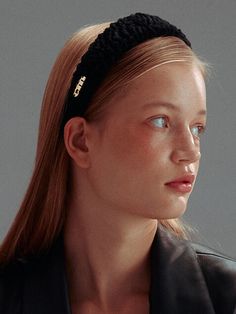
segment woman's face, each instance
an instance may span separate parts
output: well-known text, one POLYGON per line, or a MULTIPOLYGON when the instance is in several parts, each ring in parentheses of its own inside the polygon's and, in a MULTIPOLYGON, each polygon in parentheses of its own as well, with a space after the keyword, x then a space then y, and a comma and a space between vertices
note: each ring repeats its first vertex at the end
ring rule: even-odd
POLYGON ((152 69, 133 81, 118 95, 110 103, 106 120, 103 125, 102 132, 97 128, 96 139, 92 145, 91 166, 88 170, 88 176, 96 196, 108 206, 140 216, 159 219, 166 219, 178 217, 184 212, 198 172, 200 155, 200 137, 206 123, 206 106, 205 83, 199 68, 195 65, 191 65, 175 62, 152 69), (189 177, 178 179, 187 175, 192 175, 189 177))

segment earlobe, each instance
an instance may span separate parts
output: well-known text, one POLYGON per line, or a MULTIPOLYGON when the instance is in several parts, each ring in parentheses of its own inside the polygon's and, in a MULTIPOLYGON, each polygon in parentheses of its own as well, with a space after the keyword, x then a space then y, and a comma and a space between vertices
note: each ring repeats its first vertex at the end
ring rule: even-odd
POLYGON ((68 153, 78 166, 82 168, 88 168, 90 163, 88 162, 90 161, 89 156, 89 150, 87 144, 87 133, 88 129, 87 127, 87 123, 85 119, 81 117, 74 117, 67 122, 64 128, 64 142, 68 153))

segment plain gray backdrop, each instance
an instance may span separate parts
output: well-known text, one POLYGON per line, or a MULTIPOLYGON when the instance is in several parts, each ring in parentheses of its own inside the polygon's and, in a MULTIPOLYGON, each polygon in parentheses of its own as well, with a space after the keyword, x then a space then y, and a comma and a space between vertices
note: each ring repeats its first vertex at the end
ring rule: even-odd
POLYGON ((50 70, 59 51, 69 36, 83 25, 110 20, 139 11, 159 15, 176 25, 184 31, 192 43, 194 51, 209 62, 213 68, 211 78, 207 85, 208 123, 207 131, 202 140, 202 155, 201 166, 196 185, 190 199, 188 209, 184 216, 185 220, 198 229, 200 241, 228 255, 236 257, 235 231, 236 219, 235 205, 236 201, 236 169, 235 165, 236 155, 236 88, 235 84, 236 68, 236 0, 226 1, 208 0, 204 1, 188 0, 152 0, 148 1, 132 0, 52 0, 48 1, 38 0, 5 0, 0 3, 0 41, 1 45, 0 64, 0 130, 0 241, 4 237, 18 209, 31 176, 34 162, 40 110, 43 93, 50 70))

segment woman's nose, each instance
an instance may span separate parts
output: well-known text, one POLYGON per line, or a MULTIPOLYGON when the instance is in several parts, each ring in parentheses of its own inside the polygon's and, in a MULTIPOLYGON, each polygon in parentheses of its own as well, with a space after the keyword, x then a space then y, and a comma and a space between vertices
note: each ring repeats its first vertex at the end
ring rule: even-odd
POLYGON ((189 130, 179 134, 179 135, 174 138, 174 145, 172 153, 172 160, 176 163, 187 163, 185 164, 193 163, 199 161, 201 157, 200 146, 199 140, 195 139, 194 136, 190 130, 189 130))

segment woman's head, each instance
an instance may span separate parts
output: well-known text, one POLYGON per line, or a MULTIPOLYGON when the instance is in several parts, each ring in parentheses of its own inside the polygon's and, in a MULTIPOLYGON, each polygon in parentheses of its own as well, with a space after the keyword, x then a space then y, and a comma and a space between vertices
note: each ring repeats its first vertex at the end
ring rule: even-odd
MULTIPOLYGON (((198 76, 201 81, 202 87, 202 99, 200 103, 198 98, 197 103, 201 105, 204 111, 204 88, 203 83, 207 73, 207 66, 199 59, 185 42, 177 37, 170 36, 166 37, 161 37, 150 39, 134 47, 123 55, 109 70, 104 79, 95 92, 90 98, 89 106, 83 115, 87 122, 95 122, 100 135, 109 133, 106 127, 106 119, 111 120, 111 113, 116 106, 117 110, 116 121, 119 121, 118 116, 122 110, 120 104, 129 93, 133 82, 137 84, 138 79, 153 70, 171 63, 174 64, 179 63, 183 68, 186 64, 191 74, 193 67, 195 72, 199 71, 198 76)), ((105 157, 108 156, 108 160, 112 160, 109 155, 109 151, 108 150, 103 158, 104 164, 97 165, 98 169, 95 177, 102 179, 104 173, 108 170, 108 175, 103 178, 104 182, 100 182, 101 186, 105 187, 100 196, 111 195, 110 201, 115 205, 119 198, 124 200, 123 207, 127 201, 127 206, 132 207, 131 202, 128 206, 128 196, 133 195, 134 197, 144 191, 145 182, 138 187, 134 182, 138 182, 137 177, 141 178, 141 168, 136 174, 132 172, 132 166, 129 172, 123 167, 123 175, 121 170, 121 176, 120 180, 116 180, 119 176, 117 170, 118 164, 113 160, 111 162, 115 168, 109 168, 105 157), (130 178, 131 183, 128 188, 124 183, 128 181, 127 178, 130 178), (118 195, 116 200, 112 197, 118 195), (123 192, 119 187, 123 186, 123 192)), ((126 101, 126 110, 140 111, 138 107, 131 107, 131 103, 126 101)), ((192 172, 196 175, 197 169, 180 170, 182 174, 192 172)), ((118 149, 119 137, 113 137, 114 145, 118 149)), ((124 155, 128 150, 123 147, 123 160, 129 160, 124 155)), ((75 158, 69 147, 67 147, 69 154, 75 158)), ((70 132, 66 134, 66 141, 69 141, 70 132)), ((99 152, 94 153, 97 163, 99 152)), ((137 203, 133 202, 133 207, 138 207, 137 203)), ((80 82, 79 78, 84 77, 79 75, 76 80, 80 82)), ((88 88, 82 84, 82 90, 88 88)), ((162 217, 168 219, 168 214, 162 217)), ((144 89, 146 88, 144 82, 142 84, 144 89)), ((84 74, 85 70, 79 73, 84 74)), ((114 130, 114 123, 111 129, 114 130)), ((137 99, 132 101, 137 103, 137 99)), ((205 124, 204 118, 201 120, 205 124)), ((78 107, 81 102, 78 101, 78 107)), ((184 205, 181 211, 184 211, 184 205)), ((101 149, 100 143, 98 148, 101 149)), ((88 154, 83 154, 83 157, 88 154)), ((155 188, 155 183, 152 187, 155 188)))
MULTIPOLYGON (((65 145, 73 161, 73 195, 79 194, 86 195, 93 206, 104 209, 108 208, 108 212, 115 208, 124 217, 128 214, 155 219, 170 219, 179 217, 184 211, 198 172, 200 156, 200 138, 206 123, 206 100, 204 79, 198 66, 173 62, 149 70, 128 84, 121 93, 117 92, 107 104, 107 110, 104 117, 99 120, 89 122, 79 116, 69 120, 65 128, 65 145)), ((99 210, 101 218, 103 209, 99 210)))
MULTIPOLYGON (((32 178, 18 214, 3 244, 1 255, 6 254, 5 260, 9 259, 14 255, 23 255, 49 246, 55 237, 62 230, 66 215, 66 204, 71 191, 71 180, 73 159, 68 153, 68 149, 65 144, 64 137, 60 130, 63 118, 67 96, 73 74, 82 57, 99 34, 109 27, 110 22, 86 27, 73 35, 64 46, 57 59, 50 74, 44 95, 41 113, 35 167, 32 178)), ((145 77, 149 80, 149 75, 157 74, 159 70, 168 68, 173 63, 173 68, 186 70, 192 68, 197 73, 206 76, 207 65, 196 56, 189 46, 177 37, 169 36, 150 39, 134 47, 123 55, 109 70, 104 79, 92 96, 83 118, 92 125, 104 126, 105 121, 109 121, 109 114, 117 105, 116 99, 126 97, 130 86, 134 92, 136 82, 145 77)), ((161 222, 179 234, 184 234, 178 221, 172 219, 161 222)), ((129 102, 123 108, 129 111, 129 102)), ((69 121, 66 129, 71 122, 69 121)))

